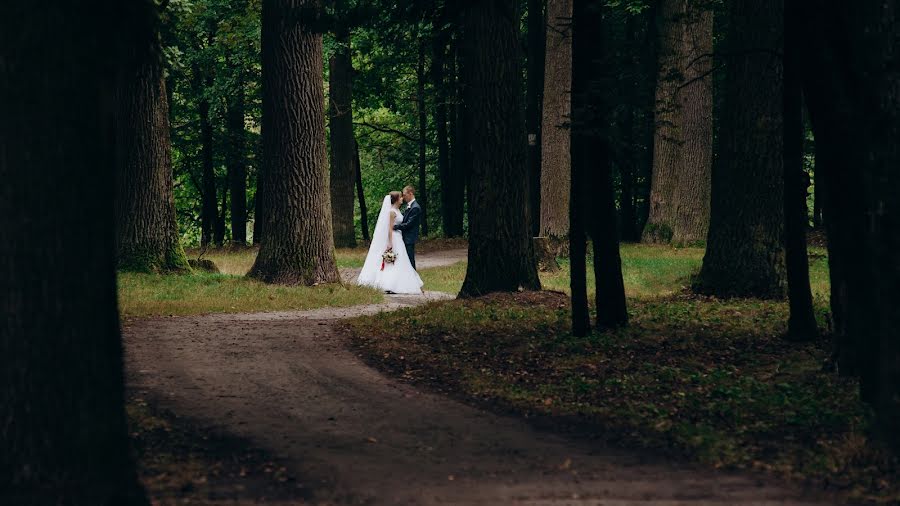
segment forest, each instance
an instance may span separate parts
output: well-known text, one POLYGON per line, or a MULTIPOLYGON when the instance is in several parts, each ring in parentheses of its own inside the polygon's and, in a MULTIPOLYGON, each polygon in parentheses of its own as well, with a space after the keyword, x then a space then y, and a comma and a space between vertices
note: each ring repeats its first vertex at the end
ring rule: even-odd
POLYGON ((0 243, 0 371, 0 504, 533 504, 586 504, 685 501, 690 504, 900 504, 900 1, 690 0, 57 0, 0 5, 0 222, 8 237, 0 243), (373 257, 377 278, 406 264, 421 290, 400 292, 364 281, 373 257), (393 204, 388 239, 400 257, 387 256, 381 224, 393 204))

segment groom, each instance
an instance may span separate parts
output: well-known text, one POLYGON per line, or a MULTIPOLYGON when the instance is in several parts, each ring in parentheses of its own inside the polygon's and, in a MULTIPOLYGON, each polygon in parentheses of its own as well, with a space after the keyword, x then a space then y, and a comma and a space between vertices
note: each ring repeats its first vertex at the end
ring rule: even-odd
POLYGON ((402 191, 403 200, 407 205, 406 209, 403 214, 403 219, 401 223, 394 225, 394 230, 398 230, 402 232, 403 241, 411 263, 414 269, 416 268, 415 253, 415 245, 418 240, 419 234, 419 227, 422 211, 415 198, 414 189, 412 186, 406 186, 402 191))

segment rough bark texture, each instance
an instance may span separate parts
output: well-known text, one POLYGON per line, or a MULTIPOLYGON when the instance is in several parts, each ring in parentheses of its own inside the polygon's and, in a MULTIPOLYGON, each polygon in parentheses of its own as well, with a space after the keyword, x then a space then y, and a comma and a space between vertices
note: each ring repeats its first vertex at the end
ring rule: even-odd
POLYGON ((340 281, 335 261, 325 143, 324 93, 321 73, 323 62, 322 36, 310 27, 317 5, 314 1, 296 0, 264 0, 262 14, 262 82, 263 86, 262 123, 262 190, 263 234, 259 253, 249 275, 269 283, 313 285, 340 281))
POLYGON ((570 159, 570 124, 572 57, 571 23, 573 0, 548 0, 547 9, 546 52, 541 137, 541 192, 540 235, 555 240, 565 239, 569 229, 570 159))
MULTIPOLYGON (((114 191, 116 156, 114 150, 116 68, 128 54, 130 67, 150 57, 154 12, 151 3, 98 0, 89 2, 33 3, 4 3, 0 8, 0 74, 0 181, 0 226, 10 239, 0 242, 0 440, 0 504, 147 505, 130 456, 125 417, 122 350, 116 305, 114 191)), ((157 92, 162 91, 158 80, 150 82, 157 92)))
POLYGON ((900 299, 900 188, 900 146, 896 141, 900 133, 900 79, 896 71, 898 66, 897 41, 900 37, 900 8, 895 1, 885 0, 866 4, 844 4, 835 2, 825 9, 812 2, 802 2, 804 13, 812 13, 804 22, 803 86, 817 143, 817 167, 825 185, 825 216, 833 284, 832 308, 835 313, 838 362, 843 371, 859 374, 861 397, 876 409, 878 432, 896 448, 900 447, 900 342, 897 338, 900 316, 896 309, 900 299))
POLYGON ((350 47, 351 41, 349 31, 344 27, 339 27, 335 36, 337 47, 330 61, 330 71, 329 78, 331 171, 330 176, 331 208, 335 247, 356 247, 356 238, 354 220, 354 204, 355 172, 354 168, 355 140, 353 129, 352 102, 352 65, 350 47))
POLYGON ((526 110, 526 125, 528 144, 529 204, 529 217, 533 236, 540 236, 541 167, 541 132, 545 55, 546 48, 545 41, 545 17, 544 10, 545 0, 527 0, 527 65, 526 110))
POLYGON ((784 167, 785 254, 790 312, 786 338, 795 341, 813 341, 818 335, 810 283, 807 245, 808 211, 806 203, 808 186, 803 165, 805 126, 803 122, 803 102, 799 69, 801 24, 805 22, 803 12, 797 8, 797 2, 786 2, 785 8, 784 87, 783 109, 784 119, 784 147, 783 151, 784 167))
POLYGON ((540 288, 527 218, 527 174, 523 100, 520 92, 521 76, 518 61, 519 42, 515 0, 500 0, 485 2, 467 0, 462 4, 464 101, 469 108, 466 117, 467 140, 471 143, 472 169, 469 190, 469 260, 466 276, 460 296, 477 296, 496 291, 534 290, 540 288))
POLYGON ((662 26, 660 30, 659 72, 657 80, 653 169, 648 220, 643 235, 644 242, 686 244, 702 242, 706 239, 709 224, 710 184, 713 133, 712 116, 713 105, 711 76, 713 41, 713 15, 707 6, 686 0, 663 0, 661 4, 662 26))
POLYGON ((176 220, 169 132, 169 115, 167 97, 160 62, 148 62, 136 68, 122 69, 118 78, 116 93, 116 140, 115 205, 117 266, 122 269, 149 272, 181 271, 190 269, 180 243, 176 220))
POLYGON ((610 112, 605 105, 604 88, 609 79, 605 75, 603 38, 599 35, 603 30, 603 0, 581 0, 575 3, 573 16, 572 105, 572 134, 571 151, 573 186, 584 201, 577 209, 585 212, 587 229, 593 244, 593 265, 596 284, 596 326, 601 329, 614 328, 628 323, 619 247, 615 196, 612 178, 608 128, 610 112))
POLYGON ((420 41, 418 48, 418 57, 416 69, 417 85, 418 144, 418 179, 416 199, 422 209, 421 224, 421 234, 426 237, 429 232, 427 203, 428 199, 426 150, 427 144, 427 108, 425 92, 425 88, 427 77, 425 70, 425 63, 426 49, 424 41, 420 41))
POLYGON ((713 172, 712 191, 712 213, 706 253, 696 287, 702 293, 724 296, 783 298, 785 290, 783 160, 783 78, 781 54, 783 41, 783 2, 779 0, 733 0, 729 5, 730 24, 728 48, 730 59, 725 82, 725 101, 720 132, 720 154, 713 172))
POLYGON ((247 170, 246 147, 245 118, 245 101, 243 80, 239 79, 238 85, 229 99, 226 118, 229 142, 227 167, 230 193, 231 197, 230 217, 231 239, 232 243, 239 245, 245 245, 247 241, 247 170))

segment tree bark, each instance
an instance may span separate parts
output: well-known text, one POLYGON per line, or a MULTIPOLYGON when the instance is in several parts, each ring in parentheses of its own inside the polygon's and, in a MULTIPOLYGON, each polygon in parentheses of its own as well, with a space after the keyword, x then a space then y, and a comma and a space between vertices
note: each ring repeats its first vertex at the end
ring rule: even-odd
POLYGON ((624 49, 627 55, 622 62, 627 65, 631 78, 623 83, 624 88, 623 93, 626 105, 621 121, 622 138, 628 145, 624 151, 620 165, 621 195, 620 204, 621 208, 620 231, 620 236, 623 241, 635 242, 639 240, 637 225, 636 192, 636 182, 638 171, 638 162, 635 121, 635 117, 640 107, 639 93, 640 87, 640 71, 641 67, 639 59, 636 19, 635 15, 628 15, 625 24, 626 47, 624 49))
POLYGON ((545 40, 545 20, 544 7, 546 0, 527 0, 527 77, 526 100, 526 125, 528 144, 529 204, 529 219, 534 237, 540 235, 541 169, 541 131, 545 56, 546 47, 545 40))
POLYGON ((225 241, 226 227, 226 219, 228 204, 228 185, 223 185, 221 189, 221 204, 218 208, 217 212, 214 239, 215 245, 219 247, 223 246, 225 241))
POLYGON ((418 57, 416 70, 417 84, 418 144, 418 186, 416 199, 422 209, 421 226, 421 234, 426 237, 429 233, 427 200, 428 202, 426 149, 427 143, 427 107, 425 95, 425 88, 427 77, 425 71, 426 48, 424 41, 420 40, 418 47, 418 57))
POLYGON ((712 77, 713 15, 707 6, 686 0, 662 0, 661 5, 662 27, 660 31, 659 70, 657 81, 653 170, 648 221, 645 227, 643 237, 644 242, 686 244, 702 242, 706 239, 709 224, 710 184, 712 157, 712 77))
POLYGON ((161 64, 155 61, 147 61, 141 65, 123 68, 118 77, 116 96, 116 140, 115 204, 117 265, 120 269, 147 272, 165 272, 190 270, 180 243, 175 211, 167 97, 161 64))
POLYGON ((848 364, 859 375, 861 397, 875 408, 876 432, 896 448, 900 448, 900 436, 896 429, 900 424, 900 342, 897 338, 900 315, 896 310, 900 297, 900 258, 896 253, 900 243, 900 146, 895 142, 900 134, 900 78, 895 71, 899 63, 896 48, 900 15, 896 2, 888 1, 847 5, 833 2, 824 10, 817 4, 803 1, 801 7, 806 16, 802 25, 805 31, 797 38, 803 42, 803 86, 817 143, 817 170, 822 172, 825 189, 825 217, 833 281, 837 277, 837 296, 832 301, 835 318, 842 321, 836 336, 839 364, 848 364))
POLYGON ((460 297, 478 296, 497 291, 535 290, 540 288, 527 218, 527 185, 526 140, 524 128, 524 110, 520 91, 521 75, 518 62, 519 44, 515 0, 484 2, 466 0, 462 7, 463 33, 462 37, 464 100, 468 107, 466 119, 467 140, 471 143, 472 169, 469 190, 469 262, 460 297))
POLYGON ((354 168, 356 175, 355 179, 356 183, 357 195, 360 212, 361 233, 364 241, 368 243, 370 239, 368 220, 368 213, 362 181, 361 167, 358 142, 354 139, 354 168))
POLYGON ((589 217, 586 221, 593 247, 593 265, 596 283, 596 327, 602 330, 619 327, 628 323, 619 249, 615 197, 612 177, 608 128, 610 112, 605 105, 604 84, 609 78, 605 76, 603 61, 605 49, 603 42, 603 15, 602 0, 580 0, 575 3, 573 15, 572 102, 572 131, 571 154, 573 176, 578 174, 577 189, 580 198, 586 199, 580 209, 589 217), (589 202, 587 188, 592 190, 589 202))
POLYGON ((230 225, 232 243, 243 246, 247 241, 247 170, 245 120, 245 101, 243 77, 239 71, 238 82, 230 97, 227 110, 228 148, 229 157, 227 165, 229 188, 231 196, 231 220, 230 225))
POLYGON ((350 31, 340 23, 335 34, 336 50, 330 61, 329 88, 330 108, 331 164, 330 185, 334 239, 335 247, 356 247, 356 239, 354 219, 354 185, 355 171, 353 166, 355 153, 354 149, 355 139, 353 130, 352 99, 352 75, 351 42, 350 31))
POLYGON ((448 193, 451 206, 448 212, 450 221, 444 225, 451 231, 447 233, 460 238, 464 233, 465 209, 466 193, 465 195, 466 179, 470 171, 471 161, 471 146, 465 129, 467 109, 466 105, 463 101, 463 86, 460 76, 460 72, 458 44, 452 44, 454 58, 450 61, 454 66, 450 73, 455 78, 454 87, 455 97, 449 120, 451 139, 451 152, 450 163, 451 173, 449 179, 451 185, 443 190, 448 193))
POLYGON ((699 292, 712 295, 779 299, 785 296, 783 149, 783 66, 780 56, 783 42, 783 2, 779 0, 734 0, 730 3, 729 58, 725 87, 725 104, 722 115, 720 155, 713 173, 712 190, 712 213, 706 253, 696 287, 699 292))
POLYGON ((566 239, 569 229, 569 199, 571 170, 570 163, 570 118, 571 98, 570 94, 572 73, 571 24, 573 0, 548 0, 547 7, 546 55, 541 134, 541 190, 540 235, 557 241, 566 239))
POLYGON ((319 283, 340 282, 335 260, 325 142, 324 92, 321 71, 323 67, 322 35, 311 26, 317 13, 318 4, 313 0, 264 0, 262 7, 262 81, 263 87, 262 124, 263 159, 262 168, 262 190, 263 234, 259 253, 249 275, 268 283, 313 285, 319 283))
POLYGON ((213 131, 210 116, 210 103, 206 98, 200 100, 199 109, 201 136, 201 164, 202 168, 201 181, 202 188, 200 190, 202 200, 201 215, 201 245, 206 246, 214 243, 217 217, 217 195, 213 154, 213 131))
POLYGON ((462 235, 462 230, 455 227, 453 223, 453 187, 448 126, 448 85, 446 77, 447 46, 450 33, 443 27, 446 17, 443 10, 435 19, 433 25, 434 34, 432 40, 432 57, 430 71, 430 76, 435 94, 434 119, 438 152, 438 172, 441 183, 441 206, 442 228, 445 237, 456 237, 462 235))
POLYGON ((790 1, 785 4, 784 88, 784 147, 783 151, 784 177, 785 249, 786 267, 790 312, 786 337, 793 341, 811 341, 818 337, 818 329, 814 312, 810 283, 807 244, 808 212, 806 204, 807 188, 803 163, 805 127, 803 120, 803 103, 798 58, 803 57, 799 51, 801 42, 797 39, 802 29, 798 26, 805 22, 804 13, 797 8, 798 4, 790 1))
MULTIPOLYGON (((0 242, 0 389, 0 504, 99 504, 148 505, 130 456, 125 413, 123 357, 116 298, 116 232, 114 196, 117 167, 116 114, 117 67, 129 66, 124 75, 139 75, 153 55, 155 8, 150 2, 85 1, 81 2, 3 4, 0 8, 0 104, 0 181, 0 226, 9 239, 0 242)), ((164 107, 152 109, 157 128, 168 123, 164 107)), ((145 83, 151 93, 165 95, 157 75, 145 83)))

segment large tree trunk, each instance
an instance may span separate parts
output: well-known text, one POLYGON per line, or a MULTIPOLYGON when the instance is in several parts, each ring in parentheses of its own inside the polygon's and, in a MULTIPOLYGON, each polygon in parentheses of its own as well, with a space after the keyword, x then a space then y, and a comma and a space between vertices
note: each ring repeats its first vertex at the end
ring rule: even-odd
POLYGON ((361 232, 363 240, 367 243, 370 241, 370 237, 368 221, 368 213, 363 186, 358 142, 354 139, 354 169, 356 174, 355 178, 358 202, 360 210, 360 214, 361 232))
POLYGON ((149 61, 135 68, 123 69, 118 78, 116 98, 116 161, 115 184, 116 248, 119 269, 156 272, 189 270, 185 255, 180 243, 175 211, 172 166, 170 149, 168 104, 161 64, 155 61, 149 61))
POLYGON ((262 127, 263 158, 262 165, 262 189, 263 235, 259 253, 249 275, 269 283, 314 285, 339 281, 334 252, 325 141, 324 94, 321 72, 323 65, 322 35, 314 27, 317 3, 312 0, 264 0, 262 8, 262 82, 263 86, 262 127))
POLYGON ((206 246, 214 242, 215 229, 218 214, 217 209, 217 195, 213 154, 213 130, 210 117, 210 102, 204 98, 199 102, 199 112, 201 136, 201 164, 202 170, 200 191, 202 200, 201 215, 201 245, 206 246))
POLYGON ((573 0, 548 0, 547 9, 546 53, 541 134, 541 190, 540 235, 547 237, 552 241, 564 240, 568 234, 569 226, 570 159, 570 133, 571 83, 572 73, 571 24, 573 0))
POLYGON ((545 0, 527 0, 527 71, 526 104, 526 126, 528 143, 529 203, 529 218, 533 236, 540 236, 541 169, 541 132, 545 55, 546 48, 545 41, 545 19, 544 10, 545 0))
POLYGON ((730 4, 729 57, 725 86, 725 104, 722 116, 720 155, 713 173, 712 190, 712 213, 706 253, 696 287, 702 294, 783 299, 785 293, 783 153, 783 68, 780 56, 783 42, 783 2, 779 0, 733 0, 730 4))
POLYGON ((354 148, 355 140, 353 129, 352 102, 352 79, 351 40, 349 31, 342 23, 335 34, 336 50, 330 61, 329 88, 330 99, 331 173, 330 177, 331 207, 335 247, 356 247, 356 238, 354 220, 354 184, 355 172, 353 163, 355 154, 354 148))
POLYGON ((245 120, 245 101, 243 81, 243 76, 239 74, 238 82, 232 96, 230 97, 227 110, 228 148, 229 158, 227 164, 229 186, 231 197, 231 239, 232 243, 243 246, 247 241, 247 170, 245 120))
POLYGON ((659 72, 657 79, 653 172, 652 176, 649 215, 643 236, 644 242, 686 244, 701 242, 706 239, 709 224, 710 184, 713 133, 712 126, 712 80, 711 76, 713 41, 713 16, 708 7, 683 0, 663 0, 661 4, 662 27, 660 31, 659 72))
MULTIPOLYGON (((5 3, 0 7, 0 104, 0 181, 0 226, 8 238, 0 243, 0 313, 3 321, 0 342, 0 504, 148 505, 130 458, 124 406, 123 355, 116 304, 114 191, 116 178, 115 127, 117 55, 129 55, 127 75, 136 75, 154 55, 154 6, 149 2, 95 1, 91 2, 5 3)), ((158 73, 147 78, 148 94, 165 97, 158 73)), ((151 116, 157 128, 167 123, 165 108, 153 108, 151 116)))
POLYGON ((897 338, 900 316, 896 309, 900 301, 900 191, 900 145, 895 141, 900 135, 900 79, 895 71, 899 63, 896 48, 899 12, 895 2, 884 1, 867 4, 831 4, 827 10, 811 2, 802 2, 805 31, 797 38, 805 43, 803 86, 817 142, 817 176, 822 174, 825 188, 825 216, 833 281, 837 273, 839 296, 831 301, 842 324, 837 335, 839 363, 847 363, 859 374, 861 397, 875 408, 878 433, 900 449, 900 342, 897 338))
POLYGON ((609 79, 603 73, 604 46, 601 34, 603 29, 603 0, 580 0, 575 3, 573 15, 572 102, 572 131, 571 154, 573 174, 580 174, 576 189, 586 201, 580 208, 590 217, 586 220, 593 245, 593 264, 596 283, 596 326, 603 330, 627 324, 627 314, 619 248, 615 197, 612 177, 608 128, 610 112, 605 105, 604 85, 609 79))
POLYGON ((418 47, 418 57, 416 69, 417 87, 418 144, 418 182, 417 201, 422 209, 421 224, 421 234, 426 237, 429 232, 427 203, 428 199, 426 150, 427 144, 427 107, 425 93, 426 77, 425 66, 426 48, 424 40, 420 40, 418 47))
POLYGON ((466 276, 460 296, 477 296, 496 291, 534 290, 540 288, 527 218, 527 182, 526 143, 518 57, 519 47, 515 0, 486 2, 465 2, 462 10, 463 24, 463 63, 464 101, 467 105, 466 128, 471 145, 472 169, 469 190, 469 260, 466 276))
POLYGON ((807 244, 808 212, 806 203, 807 195, 807 186, 803 164, 805 126, 803 122, 803 102, 799 68, 800 48, 801 24, 805 22, 803 12, 799 10, 797 2, 786 2, 785 7, 784 87, 783 109, 784 113, 784 194, 786 271, 789 296, 790 312, 786 338, 795 341, 813 341, 818 335, 810 284, 807 244))

